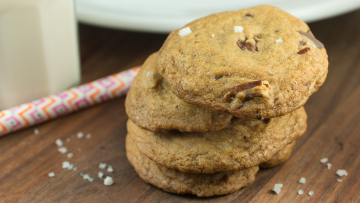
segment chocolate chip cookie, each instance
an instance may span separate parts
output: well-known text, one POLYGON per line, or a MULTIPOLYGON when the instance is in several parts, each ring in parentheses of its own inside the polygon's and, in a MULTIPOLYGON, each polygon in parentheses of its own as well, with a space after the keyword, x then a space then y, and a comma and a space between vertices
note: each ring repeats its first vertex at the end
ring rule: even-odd
POLYGON ((170 131, 156 132, 148 131, 137 126, 130 119, 127 124, 128 135, 137 145, 145 155, 160 165, 170 168, 189 173, 208 173, 225 172, 231 170, 239 170, 255 166, 267 161, 278 152, 297 139, 306 131, 306 122, 307 116, 303 107, 287 115, 280 117, 263 120, 247 121, 219 131, 196 132, 186 133, 174 130, 170 131))
POLYGON ((327 54, 323 44, 314 37, 307 24, 293 16, 275 7, 269 6, 258 6, 252 8, 214 14, 197 20, 188 24, 182 28, 174 31, 169 35, 159 52, 157 63, 159 72, 166 80, 174 93, 182 100, 221 113, 229 113, 240 118, 264 119, 284 115, 301 107, 308 99, 325 81, 328 70, 327 54))
POLYGON ((157 71, 155 61, 158 53, 154 53, 146 60, 135 79, 127 96, 125 105, 127 114, 132 121, 137 125, 150 131, 169 130, 176 129, 185 132, 190 132, 217 131, 230 126, 243 120, 228 114, 221 114, 187 103, 180 99, 173 93, 164 79, 157 71))
POLYGON ((140 152, 140 151, 134 142, 128 137, 126 139, 126 152, 128 159, 139 175, 144 181, 164 190, 168 192, 180 194, 193 194, 201 197, 205 197, 217 195, 222 195, 234 192, 237 190, 250 184, 255 180, 255 175, 258 170, 258 166, 253 167, 237 171, 209 174, 203 174, 185 173, 159 165, 140 152))

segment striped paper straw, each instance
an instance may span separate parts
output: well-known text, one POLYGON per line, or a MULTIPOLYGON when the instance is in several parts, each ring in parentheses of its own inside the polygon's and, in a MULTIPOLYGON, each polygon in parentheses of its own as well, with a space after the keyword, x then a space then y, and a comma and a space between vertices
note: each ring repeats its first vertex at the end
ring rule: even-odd
POLYGON ((24 128, 61 116, 83 109, 126 94, 141 66, 138 67, 96 80, 53 95, 49 96, 2 111, 0 111, 0 136, 24 128))

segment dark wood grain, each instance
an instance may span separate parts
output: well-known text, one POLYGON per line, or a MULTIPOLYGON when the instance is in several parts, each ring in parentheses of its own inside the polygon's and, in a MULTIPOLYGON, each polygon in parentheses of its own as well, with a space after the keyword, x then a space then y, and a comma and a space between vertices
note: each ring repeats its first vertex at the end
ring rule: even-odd
MULTIPOLYGON (((0 202, 193 202, 360 202, 360 57, 360 9, 352 13, 310 24, 311 29, 317 38, 325 44, 329 57, 329 72, 327 80, 317 93, 313 95, 305 105, 308 115, 308 131, 298 142, 289 161, 280 166, 258 172, 255 183, 230 195, 208 198, 200 198, 190 195, 176 195, 164 192, 142 181, 135 172, 125 157, 124 139, 127 133, 126 126, 127 118, 124 107, 124 97, 107 102, 88 109, 1 137, 0 142, 0 202), (101 161, 113 165, 114 171, 111 175, 116 183, 111 186, 104 186, 101 179, 97 178, 98 166, 101 161), (65 142, 65 146, 75 155, 70 159, 58 152, 54 142, 58 138, 65 140, 70 137, 70 142, 65 142), (65 159, 77 166, 77 171, 69 171, 60 167, 65 159), (336 169, 346 169, 350 175, 341 178, 343 182, 337 182, 336 169), (276 196, 271 191, 275 183, 284 183, 281 194, 276 196), (75 134, 80 131, 93 134, 90 139, 78 139, 75 134), (318 161, 325 156, 333 166, 330 171, 318 161), (91 183, 81 178, 80 173, 87 173, 96 179, 91 183), (307 181, 304 185, 298 183, 299 177, 306 177, 307 181), (304 189, 305 195, 296 195, 299 189, 304 189), (52 178, 47 177, 52 170, 57 175, 52 178), (306 195, 311 189, 316 193, 311 197, 306 195), (40 134, 34 134, 34 128, 39 128, 40 134)), ((148 55, 159 49, 167 35, 150 34, 122 31, 83 25, 79 25, 83 83, 88 82, 141 64, 148 55)))

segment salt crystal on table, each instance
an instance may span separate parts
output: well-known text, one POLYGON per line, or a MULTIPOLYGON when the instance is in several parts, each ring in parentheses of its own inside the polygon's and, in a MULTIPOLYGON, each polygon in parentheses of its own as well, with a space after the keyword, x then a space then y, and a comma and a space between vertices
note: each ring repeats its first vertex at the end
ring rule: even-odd
POLYGON ((113 177, 107 176, 104 180, 104 185, 112 185, 114 182, 112 178, 113 177))
POLYGON ((341 177, 342 176, 347 176, 347 171, 343 169, 338 169, 340 170, 337 170, 336 174, 341 177))
POLYGON ((113 169, 111 165, 110 164, 107 170, 109 172, 113 172, 113 169))
POLYGON ((65 147, 62 147, 58 148, 58 151, 63 154, 65 154, 67 152, 67 148, 65 147))
POLYGON ((306 183, 306 180, 303 176, 301 179, 300 177, 299 183, 304 184, 306 183))
POLYGON ((47 175, 50 177, 54 177, 55 175, 55 173, 53 172, 51 172, 47 175))
POLYGON ((275 184, 273 189, 272 190, 277 194, 279 194, 281 191, 282 186, 283 188, 283 184, 279 183, 277 184, 275 184))
POLYGON ((83 132, 78 132, 77 134, 77 138, 81 139, 81 137, 82 139, 84 135, 83 132))
POLYGON ((328 160, 328 158, 323 158, 319 161, 322 163, 326 163, 328 160))
POLYGON ((55 144, 59 147, 63 146, 63 143, 61 139, 57 139, 55 142, 55 144))
POLYGON ((105 163, 100 163, 99 166, 99 168, 104 169, 105 169, 107 164, 105 163))
POLYGON ((98 173, 98 177, 101 178, 103 177, 104 173, 100 171, 98 173))

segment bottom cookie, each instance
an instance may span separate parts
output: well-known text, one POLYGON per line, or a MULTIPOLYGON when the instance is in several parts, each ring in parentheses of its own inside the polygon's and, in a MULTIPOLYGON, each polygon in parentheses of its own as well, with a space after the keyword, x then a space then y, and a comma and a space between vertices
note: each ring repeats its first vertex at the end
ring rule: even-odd
POLYGON ((293 148, 294 148, 296 141, 294 141, 276 154, 269 160, 266 162, 260 164, 259 166, 262 168, 269 168, 274 167, 283 163, 288 160, 291 154, 293 148))
POLYGON ((159 165, 141 153, 136 144, 135 144, 128 135, 126 138, 126 150, 127 158, 135 169, 135 170, 144 181, 168 192, 180 194, 193 194, 201 197, 205 197, 228 194, 236 191, 243 187, 247 186, 255 180, 255 176, 259 168, 257 166, 242 170, 209 174, 191 173, 185 173, 159 165))

